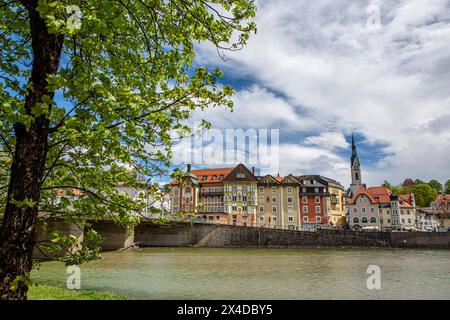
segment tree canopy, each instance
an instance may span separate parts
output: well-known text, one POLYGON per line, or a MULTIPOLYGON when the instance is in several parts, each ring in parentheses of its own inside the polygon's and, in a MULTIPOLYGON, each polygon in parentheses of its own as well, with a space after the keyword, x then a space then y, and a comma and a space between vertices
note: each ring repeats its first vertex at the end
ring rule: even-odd
MULTIPOLYGON (((2 235, 17 247, 23 232, 15 222, 25 218, 25 213, 35 215, 39 212, 79 223, 91 218, 108 217, 125 226, 136 222, 136 217, 130 213, 142 210, 142 205, 115 191, 119 181, 134 187, 137 174, 151 177, 165 172, 171 161, 173 140, 193 132, 186 121, 194 110, 217 106, 232 107, 233 88, 218 83, 223 74, 219 69, 202 66, 195 59, 196 47, 201 42, 211 43, 220 53, 226 50, 239 50, 256 30, 254 22, 255 6, 252 0, 189 1, 185 0, 115 0, 111 1, 75 0, 28 0, 18 1, 0 0, 0 161, 0 207, 5 213, 2 235)), ((90 254, 69 258, 68 263, 82 262, 90 254)), ((6 240, 0 252, 6 256, 6 252, 12 250, 6 240)), ((35 226, 35 219, 23 221, 22 226, 35 226)), ((158 186, 151 186, 150 190, 156 190, 158 186)))

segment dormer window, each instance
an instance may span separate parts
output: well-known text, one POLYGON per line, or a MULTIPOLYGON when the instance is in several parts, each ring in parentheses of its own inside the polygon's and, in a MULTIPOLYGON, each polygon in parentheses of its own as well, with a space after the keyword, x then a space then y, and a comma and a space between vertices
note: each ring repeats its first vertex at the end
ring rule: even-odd
POLYGON ((237 173, 236 176, 237 179, 245 179, 245 173, 237 173))
POLYGON ((223 180, 224 176, 222 175, 220 175, 219 179, 222 180, 223 180))
POLYGON ((214 182, 217 178, 217 176, 215 175, 213 175, 212 179, 214 182))
POLYGON ((207 180, 207 176, 205 174, 202 178, 202 181, 206 181, 207 180))

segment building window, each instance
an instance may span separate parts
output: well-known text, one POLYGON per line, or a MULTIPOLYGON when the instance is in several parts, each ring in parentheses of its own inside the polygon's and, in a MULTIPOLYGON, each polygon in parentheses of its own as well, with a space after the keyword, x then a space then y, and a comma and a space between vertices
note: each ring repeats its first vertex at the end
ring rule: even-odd
POLYGON ((320 206, 316 206, 315 208, 315 212, 317 213, 321 213, 321 210, 320 206))
POLYGON ((355 207, 353 210, 354 213, 358 213, 358 209, 355 207))
POLYGON ((292 203, 293 201, 293 197, 289 196, 287 200, 288 203, 292 203))
POLYGON ((245 212, 249 211, 248 210, 247 206, 243 206, 243 211, 245 212))
POLYGON ((272 219, 275 223, 277 221, 277 217, 275 216, 273 216, 272 219))
POLYGON ((320 216, 316 216, 316 222, 321 222, 321 217, 320 216))
POLYGON ((371 213, 375 213, 375 208, 371 208, 371 213))
POLYGON ((276 187, 272 187, 272 193, 276 193, 277 189, 276 187))
POLYGON ((277 207, 274 206, 272 209, 272 210, 275 214, 277 211, 277 207))
POLYGON ((376 217, 371 217, 370 219, 370 223, 376 223, 377 221, 376 217))
POLYGON ((260 193, 263 193, 264 192, 264 188, 262 187, 260 187, 259 190, 260 193))
POLYGON ((354 217, 353 219, 353 223, 355 224, 359 223, 359 218, 358 217, 354 217))
POLYGON ((292 206, 288 206, 288 213, 291 213, 293 211, 293 207, 292 206))
POLYGON ((411 219, 408 219, 408 223, 411 224, 411 219))
POLYGON ((264 217, 262 216, 260 216, 259 220, 262 221, 264 221, 264 217))
POLYGON ((292 193, 292 188, 290 187, 288 187, 287 190, 288 193, 292 193))
POLYGON ((308 218, 306 215, 304 218, 303 216, 303 221, 306 222, 308 222, 308 218))
POLYGON ((288 221, 291 222, 294 220, 293 216, 288 216, 288 221))
POLYGON ((303 213, 308 213, 308 207, 307 206, 303 206, 303 213))
POLYGON ((401 222, 404 224, 405 223, 405 219, 401 219, 401 222))
POLYGON ((368 223, 368 221, 367 217, 363 217, 361 221, 362 221, 363 225, 364 224, 368 223))
POLYGON ((272 203, 276 203, 277 201, 277 199, 274 195, 272 198, 272 203))
POLYGON ((245 173, 237 173, 236 176, 237 179, 245 179, 245 173))
POLYGON ((232 210, 233 212, 237 211, 237 206, 232 206, 232 210))
POLYGON ((206 181, 207 180, 207 176, 205 174, 202 178, 202 181, 206 181))
POLYGON ((303 203, 308 203, 308 198, 305 196, 303 196, 302 199, 303 203))
POLYGON ((387 222, 390 224, 391 223, 391 219, 387 219, 387 222))
POLYGON ((316 196, 315 199, 315 203, 320 203, 320 197, 316 196))
POLYGON ((362 213, 365 213, 366 212, 366 208, 362 208, 362 213))
POLYGON ((264 212, 264 207, 260 206, 259 208, 259 212, 262 212, 260 213, 264 212))

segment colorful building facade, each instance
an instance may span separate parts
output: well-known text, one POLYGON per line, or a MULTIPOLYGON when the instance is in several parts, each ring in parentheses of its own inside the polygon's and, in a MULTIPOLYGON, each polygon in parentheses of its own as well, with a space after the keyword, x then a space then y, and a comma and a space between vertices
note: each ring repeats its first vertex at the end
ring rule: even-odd
POLYGON ((416 215, 415 202, 414 194, 399 195, 395 194, 385 187, 381 186, 377 187, 368 187, 362 183, 359 157, 358 156, 354 139, 352 138, 351 174, 352 182, 346 194, 347 198, 348 222, 350 227, 355 230, 375 230, 392 231, 413 230, 417 229, 418 220, 416 215))
POLYGON ((176 214, 182 212, 193 213, 200 219, 207 222, 246 226, 254 226, 270 228, 278 228, 294 230, 313 230, 319 227, 340 225, 339 223, 345 215, 345 210, 342 199, 344 188, 336 181, 320 176, 299 176, 289 175, 284 177, 268 175, 262 176, 255 176, 254 169, 251 170, 240 164, 233 168, 194 170, 188 165, 188 170, 177 180, 171 183, 170 199, 172 204, 171 213, 176 214))

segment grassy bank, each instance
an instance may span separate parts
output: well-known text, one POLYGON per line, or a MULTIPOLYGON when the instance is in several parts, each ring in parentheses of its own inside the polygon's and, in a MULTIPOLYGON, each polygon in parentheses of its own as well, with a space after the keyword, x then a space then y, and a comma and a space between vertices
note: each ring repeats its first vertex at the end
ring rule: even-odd
POLYGON ((113 294, 108 292, 101 292, 86 290, 71 290, 52 286, 44 285, 37 285, 39 286, 34 286, 29 289, 28 298, 30 300, 126 300, 128 297, 113 294))

